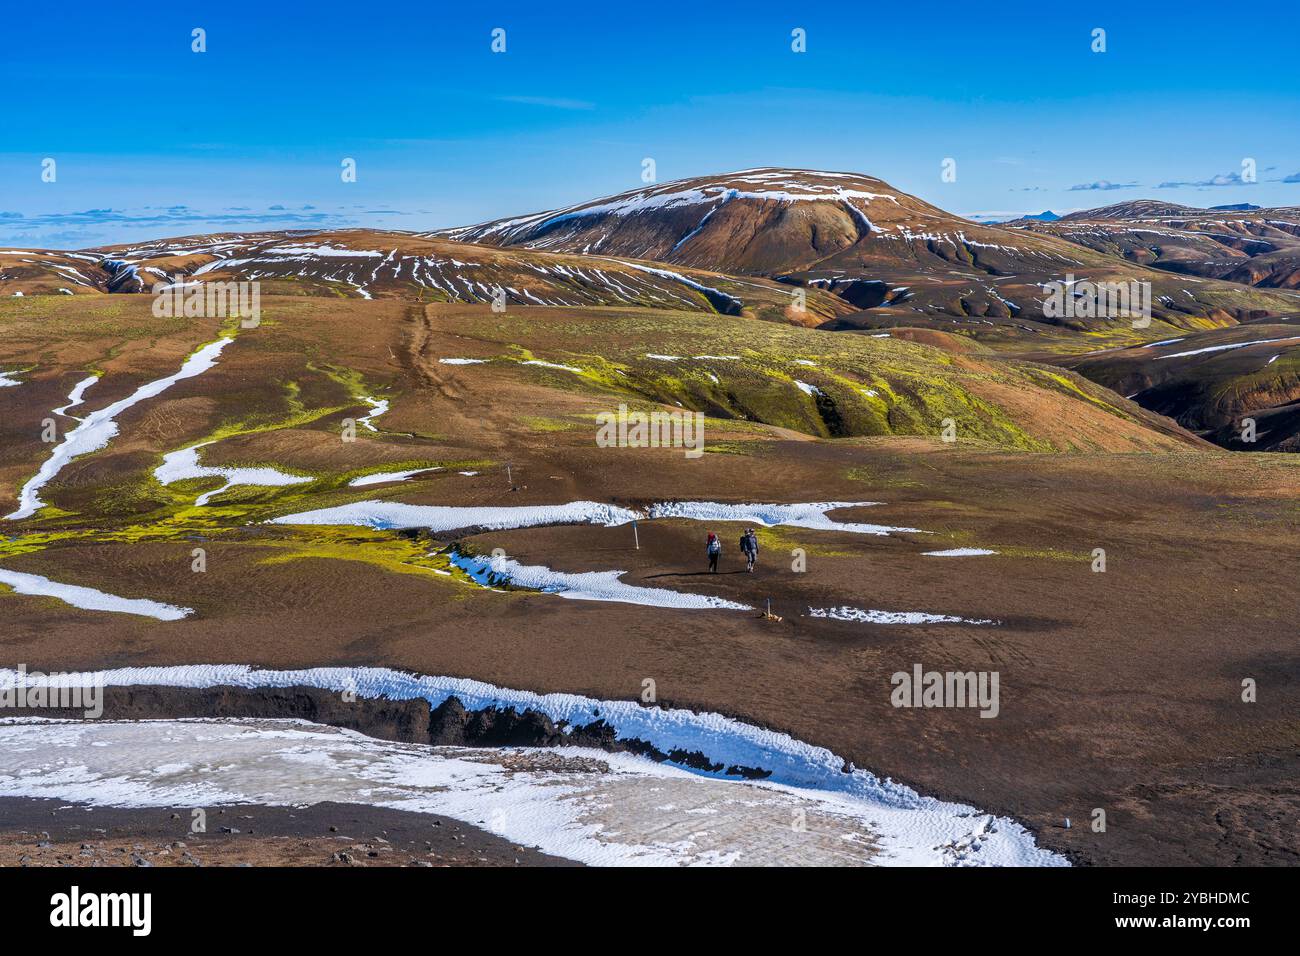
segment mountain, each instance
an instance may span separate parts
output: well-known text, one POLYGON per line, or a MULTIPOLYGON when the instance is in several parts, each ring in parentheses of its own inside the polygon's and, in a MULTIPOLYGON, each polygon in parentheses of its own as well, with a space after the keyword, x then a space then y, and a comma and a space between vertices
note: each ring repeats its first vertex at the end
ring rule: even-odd
POLYGON ((862 329, 903 325, 936 327, 983 337, 1026 337, 1065 327, 1073 332, 1128 327, 1128 319, 1075 321, 1044 315, 1045 284, 1074 278, 1119 282, 1151 282, 1155 318, 1176 331, 1221 325, 1293 308, 1289 299, 1207 281, 1194 286, 1108 252, 1100 252, 1050 232, 1053 222, 1033 223, 1040 229, 999 227, 967 221, 867 175, 775 168, 761 168, 652 185, 558 209, 437 232, 437 237, 504 247, 608 255, 656 261, 738 275, 764 276, 791 284, 831 291, 860 309, 857 314, 830 320, 829 329, 862 329))
POLYGON ((1146 200, 1138 200, 1069 214, 1050 224, 1018 220, 1012 228, 1058 238, 1091 250, 1159 270, 1206 279, 1222 280, 1265 289, 1300 289, 1300 207, 1262 209, 1245 204, 1207 210, 1146 200))
POLYGON ((259 281, 263 294, 396 298, 418 301, 489 303, 500 292, 506 305, 583 306, 613 305, 715 312, 815 325, 853 311, 853 306, 827 293, 812 289, 802 313, 791 310, 791 289, 769 280, 724 276, 692 268, 670 269, 612 258, 490 247, 404 233, 364 230, 196 236, 67 253, 46 251, 0 250, 0 295, 127 293, 149 292, 156 284, 198 278, 208 281, 259 281))
POLYGON ((1193 215, 1204 212, 1204 210, 1175 203, 1145 199, 1141 200, 1129 200, 1087 210, 1080 210, 1061 217, 1062 221, 1077 221, 1151 219, 1170 216, 1182 216, 1193 215))
POLYGON ((1050 210, 1046 210, 1037 214, 1028 214, 1012 219, 1006 219, 984 218, 980 220, 995 225, 1004 226, 1027 222, 1054 222, 1062 217, 1050 210))
POLYGON ((1235 204, 1217 205, 1208 208, 1212 210, 1225 211, 1250 211, 1259 210, 1264 207, 1249 203, 1239 203, 1235 204))

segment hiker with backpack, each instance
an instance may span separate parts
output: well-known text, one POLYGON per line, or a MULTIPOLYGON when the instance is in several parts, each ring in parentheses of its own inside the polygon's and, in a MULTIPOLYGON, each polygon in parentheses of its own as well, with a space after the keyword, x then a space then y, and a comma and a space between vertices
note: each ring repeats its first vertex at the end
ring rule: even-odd
POLYGON ((740 547, 747 559, 747 571, 752 573, 756 564, 758 553, 758 544, 755 532, 751 527, 745 531, 740 540, 740 547))
POLYGON ((718 563, 722 548, 720 540, 712 531, 708 532, 706 549, 709 562, 709 572, 717 573, 718 569, 718 563))

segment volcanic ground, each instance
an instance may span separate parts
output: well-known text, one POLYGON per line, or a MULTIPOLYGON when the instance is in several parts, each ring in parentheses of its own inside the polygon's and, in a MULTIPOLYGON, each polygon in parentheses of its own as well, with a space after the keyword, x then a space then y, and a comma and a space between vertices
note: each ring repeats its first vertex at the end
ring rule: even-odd
MULTIPOLYGON (((1296 863, 1299 661, 1295 632, 1300 466, 1289 454, 1232 454, 1071 371, 955 347, 940 333, 845 335, 736 315, 630 305, 529 306, 268 295, 256 328, 235 320, 158 318, 147 295, 29 295, 0 303, 0 434, 0 636, 4 667, 51 671, 230 663, 268 668, 369 667, 483 681, 500 688, 723 715, 828 750, 848 765, 1025 825, 1038 845, 1083 864, 1296 863), (895 708, 890 675, 924 669, 998 672, 1001 707, 993 720, 970 708, 895 708), (618 409, 706 412, 703 449, 598 446, 597 417, 618 409), (737 542, 743 527, 756 526, 761 552, 755 573, 745 573, 737 542), (719 574, 707 574, 703 536, 711 529, 725 542, 719 574), (549 585, 529 588, 517 568, 541 568, 549 585), (62 441, 84 449, 53 467, 62 441), (1104 833, 1090 827, 1096 808, 1107 811, 1104 833)), ((129 711, 132 718, 209 714, 212 695, 199 694, 129 711)))

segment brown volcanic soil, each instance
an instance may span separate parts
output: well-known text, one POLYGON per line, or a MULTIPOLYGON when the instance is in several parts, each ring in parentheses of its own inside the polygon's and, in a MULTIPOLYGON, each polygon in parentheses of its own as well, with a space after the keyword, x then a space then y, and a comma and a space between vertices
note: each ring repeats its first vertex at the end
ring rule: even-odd
MULTIPOLYGON (((410 483, 357 491, 259 492, 236 500, 269 515, 368 497, 441 504, 540 504, 582 499, 637 504, 668 498, 743 501, 882 501, 878 507, 842 510, 836 518, 924 528, 883 538, 781 527, 759 532, 763 551, 757 574, 738 573, 738 524, 716 524, 726 546, 722 575, 704 576, 703 523, 643 521, 636 551, 628 528, 558 527, 470 535, 469 544, 566 571, 624 569, 629 583, 720 595, 757 606, 769 598, 780 623, 739 612, 686 612, 480 589, 418 567, 424 553, 450 540, 410 542, 395 533, 247 525, 235 517, 203 528, 209 570, 190 572, 192 542, 179 536, 121 539, 97 533, 57 540, 44 550, 4 557, 4 568, 195 608, 194 618, 172 623, 81 611, 55 601, 0 592, 2 660, 44 670, 91 669, 132 664, 248 663, 280 667, 363 664, 482 679, 506 687, 635 700, 651 676, 663 705, 715 710, 785 731, 922 790, 1023 819, 1045 843, 1088 863, 1295 863, 1300 700, 1293 569, 1300 558, 1300 462, 1278 455, 1229 456, 1195 444, 1138 454, 1035 454, 922 438, 816 440, 740 421, 709 432, 710 454, 693 461, 670 449, 600 449, 592 441, 590 395, 567 388, 567 373, 544 371, 523 378, 491 366, 440 366, 431 355, 482 355, 470 313, 439 313, 442 325, 402 318, 389 339, 360 331, 360 315, 320 312, 311 326, 283 322, 280 333, 313 338, 320 360, 345 364, 398 395, 380 436, 344 446, 324 426, 265 432, 239 439, 262 460, 343 471, 366 462, 482 458, 477 478, 448 472, 410 483), (937 670, 998 670, 1002 713, 991 721, 969 710, 891 708, 889 675, 917 664, 937 670), (810 618, 808 608, 840 605, 997 619, 1000 625, 877 626, 810 618), (997 556, 941 559, 921 552, 959 546, 994 548, 997 556), (1108 832, 1093 834, 1086 824, 1097 806, 1108 811, 1108 832), (1241 703, 1241 680, 1258 681, 1259 703, 1241 703), (795 547, 807 551, 807 572, 790 570, 795 547), (1090 570, 1094 548, 1106 550, 1106 573, 1090 570)), ((154 515, 158 490, 97 499, 96 487, 135 482, 167 450, 200 436, 220 419, 216 409, 256 403, 281 360, 269 337, 213 369, 210 377, 124 419, 123 435, 108 449, 74 466, 53 500, 86 516, 47 519, 52 530, 154 515)), ((31 469, 25 453, 12 458, 8 476, 31 469)), ((340 399, 316 381, 321 404, 340 399)), ((176 368, 171 354, 146 367, 176 368)))
POLYGON ((321 803, 306 807, 243 805, 208 810, 206 833, 190 833, 191 808, 128 808, 76 805, 54 800, 0 797, 0 866, 118 867, 122 866, 574 866, 579 864, 522 847, 447 817, 353 804, 321 803))
MULTIPOLYGON (((893 447, 800 447, 797 456, 768 451, 755 460, 746 498, 884 497, 869 520, 906 522, 959 538, 872 538, 784 529, 764 533, 759 573, 702 576, 701 525, 643 523, 640 552, 630 550, 629 528, 556 528, 477 536, 473 543, 567 570, 626 568, 629 582, 723 595, 755 604, 771 596, 779 625, 741 613, 679 612, 469 590, 440 579, 388 574, 361 563, 311 559, 267 568, 254 541, 212 544, 207 575, 190 574, 185 544, 69 547, 8 562, 8 566, 121 593, 167 595, 197 608, 198 618, 163 627, 141 619, 89 614, 47 601, 6 598, 5 658, 48 669, 196 662, 253 662, 270 666, 383 664, 419 672, 471 676, 510 687, 635 699, 644 677, 654 677, 665 705, 715 709, 783 730, 930 792, 1014 815, 1035 827, 1044 842, 1098 863, 1295 863, 1297 707, 1292 568, 1297 557, 1294 471, 1226 461, 992 455, 893 447), (996 669, 1001 673, 1002 716, 986 721, 969 711, 895 710, 888 705, 889 675, 918 663, 940 669, 996 669), (840 604, 896 610, 919 609, 1003 621, 1000 627, 882 627, 805 618, 806 607, 840 604), (923 558, 918 550, 961 542, 999 548, 996 558, 923 558), (1053 829, 1065 815, 1084 822, 1094 806, 1108 809, 1109 833, 1053 829), (1240 680, 1248 675, 1260 682, 1260 703, 1240 703, 1240 680), (789 547, 808 548, 808 573, 789 572, 789 547), (1094 575, 1087 560, 1093 546, 1107 548, 1108 571, 1094 575), (841 477, 848 466, 881 476, 863 488, 841 477)), ((605 467, 610 484, 641 496, 645 466, 630 455, 605 467)), ((683 497, 728 487, 724 473, 704 469, 678 486, 683 497)), ((735 526, 728 526, 723 572, 736 571, 735 526)))

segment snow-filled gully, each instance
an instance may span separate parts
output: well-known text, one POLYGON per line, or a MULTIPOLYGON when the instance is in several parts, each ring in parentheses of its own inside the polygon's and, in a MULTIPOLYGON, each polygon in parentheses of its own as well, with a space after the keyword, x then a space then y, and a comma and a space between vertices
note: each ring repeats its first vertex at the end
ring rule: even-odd
POLYGON ((0 567, 0 584, 10 587, 18 594, 54 598, 79 609, 129 614, 149 617, 162 621, 175 621, 193 614, 192 609, 175 606, 151 600, 124 598, 91 588, 57 582, 39 575, 8 570, 0 567))
MULTIPOLYGON (((684 865, 787 863, 901 865, 1066 865, 1067 860, 1036 845, 1033 835, 1013 820, 933 798, 849 765, 830 751, 723 715, 564 694, 541 695, 462 678, 411 675, 384 668, 314 668, 292 671, 258 670, 239 664, 110 669, 93 674, 26 675, 26 683, 53 686, 162 687, 201 692, 211 688, 311 688, 369 699, 424 700, 434 710, 455 696, 468 712, 490 710, 543 716, 578 744, 596 739, 596 726, 611 729, 616 753, 585 747, 479 749, 381 741, 353 732, 295 721, 246 719, 70 722, 20 719, 0 720, 0 795, 54 798, 110 806, 299 805, 334 800, 448 815, 520 843, 589 863, 684 865)), ((20 675, 0 669, 0 685, 13 684, 20 675)))
MULTIPOLYGON (((18 509, 4 517, 8 520, 20 520, 33 516, 43 505, 38 492, 75 458, 104 448, 118 433, 117 416, 137 404, 162 393, 178 382, 199 375, 213 367, 221 351, 234 339, 224 337, 200 348, 185 361, 179 371, 169 376, 142 385, 129 396, 78 420, 78 425, 64 434, 62 442, 55 447, 36 475, 27 482, 20 491, 18 509)), ((69 397, 70 401, 61 411, 80 403, 81 394, 94 382, 87 380, 78 384, 69 397)))

